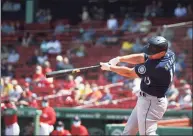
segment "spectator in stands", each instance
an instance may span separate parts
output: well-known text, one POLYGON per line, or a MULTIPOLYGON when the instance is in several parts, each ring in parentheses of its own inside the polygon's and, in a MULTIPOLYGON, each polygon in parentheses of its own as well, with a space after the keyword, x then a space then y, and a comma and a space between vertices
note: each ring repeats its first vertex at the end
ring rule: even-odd
POLYGON ((179 94, 179 90, 176 88, 174 84, 173 83, 168 91, 167 90, 166 96, 168 100, 170 106, 171 105, 176 105, 177 103, 177 98, 179 94))
POLYGON ((46 22, 50 22, 52 19, 52 17, 50 9, 46 9, 48 10, 45 10, 45 18, 46 22))
POLYGON ((69 58, 77 56, 75 57, 82 57, 86 56, 86 50, 84 45, 82 43, 81 45, 75 46, 75 47, 70 49, 67 51, 68 55, 69 58))
POLYGON ((96 32, 95 31, 92 26, 91 27, 84 31, 82 35, 83 42, 91 42, 96 32))
POLYGON ((110 17, 107 21, 107 29, 112 30, 116 30, 118 27, 118 22, 116 18, 115 18, 113 14, 110 14, 110 17))
POLYGON ((25 32, 23 37, 22 40, 21 45, 25 47, 29 47, 30 43, 31 45, 33 41, 33 35, 28 32, 25 32))
POLYGON ((133 22, 131 26, 129 28, 129 32, 136 33, 134 32, 139 32, 140 27, 140 23, 139 23, 134 20, 133 21, 133 22))
POLYGON ((14 88, 13 90, 13 86, 10 82, 10 78, 9 77, 5 77, 7 78, 4 78, 4 84, 3 89, 2 96, 8 96, 12 91, 13 93, 14 88))
POLYGON ((87 9, 88 8, 84 6, 82 9, 82 12, 81 16, 82 22, 88 22, 90 19, 89 13, 87 9))
POLYGON ((48 59, 48 55, 47 57, 46 53, 44 53, 40 51, 39 50, 39 54, 37 58, 38 64, 42 66, 48 59))
POLYGON ((43 73, 45 76, 47 72, 51 72, 52 70, 50 66, 50 62, 49 61, 45 61, 43 65, 43 73))
POLYGON ((101 99, 99 100, 102 101, 111 101, 113 98, 111 92, 110 94, 110 89, 107 87, 104 88, 104 93, 101 99))
POLYGON ((183 6, 179 3, 178 2, 177 6, 174 11, 174 15, 177 17, 183 17, 187 15, 187 11, 186 7, 181 7, 183 6))
POLYGON ((184 39, 184 40, 188 40, 186 39, 191 40, 193 39, 193 28, 191 27, 187 29, 187 33, 184 39))
POLYGON ((133 43, 129 41, 123 41, 122 46, 120 52, 122 54, 129 54, 131 51, 133 47, 133 43))
POLYGON ((5 126, 5 136, 18 135, 19 135, 20 131, 20 128, 18 124, 17 109, 17 108, 14 103, 9 100, 5 100, 4 102, 5 103, 1 105, 1 114, 3 115, 5 126), (13 109, 11 110, 15 111, 13 115, 7 115, 6 112, 7 109, 13 109))
POLYGON ((38 64, 38 60, 39 50, 37 48, 34 52, 34 56, 33 54, 30 59, 26 62, 28 65, 34 65, 38 64))
POLYGON ((8 76, 12 78, 14 77, 15 73, 13 66, 14 65, 8 64, 7 71, 7 76, 8 76))
POLYGON ((105 44, 107 40, 107 36, 105 35, 100 36, 98 39, 97 39, 95 44, 96 46, 100 46, 105 44))
POLYGON ((76 96, 76 100, 80 102, 78 103, 83 103, 84 101, 91 92, 92 94, 92 90, 89 83, 87 81, 84 86, 84 84, 80 84, 78 89, 77 92, 76 96))
POLYGON ((42 72, 42 67, 38 65, 39 66, 36 66, 35 74, 33 76, 33 80, 35 83, 42 82, 40 81, 45 80, 45 77, 43 73, 42 72))
POLYGON ((76 82, 75 84, 74 77, 73 75, 68 75, 67 82, 66 86, 64 87, 68 89, 75 88, 76 82))
POLYGON ((2 61, 1 66, 1 76, 4 77, 8 76, 9 77, 13 77, 14 76, 14 72, 13 68, 11 64, 7 64, 7 60, 6 59, 2 59, 1 63, 2 61))
POLYGON ((176 58, 176 68, 175 72, 176 70, 176 75, 179 76, 179 75, 183 70, 184 69, 186 68, 185 60, 188 53, 187 49, 186 51, 185 49, 184 51, 177 55, 176 58))
POLYGON ((103 95, 102 95, 101 91, 97 85, 98 84, 92 84, 92 88, 91 86, 92 90, 92 92, 90 96, 89 95, 86 102, 85 100, 85 104, 88 103, 97 102, 101 99, 103 95))
POLYGON ((81 119, 77 116, 76 115, 73 119, 73 123, 71 127, 71 132, 72 136, 78 135, 82 135, 87 136, 89 135, 87 128, 81 124, 81 119))
POLYGON ((29 99, 29 105, 27 106, 34 108, 38 108, 37 97, 37 96, 34 92, 31 97, 29 99))
POLYGON ((56 125, 56 130, 54 130, 51 134, 51 136, 71 136, 71 133, 67 130, 66 130, 64 125, 62 121, 58 121, 56 125))
POLYGON ((192 98, 192 93, 190 85, 186 82, 188 81, 182 80, 180 81, 182 85, 183 86, 178 89, 182 90, 180 92, 179 101, 178 101, 181 106, 184 107, 182 106, 186 106, 190 105, 190 107, 192 103, 192 99, 191 96, 192 98))
POLYGON ((8 57, 7 62, 10 63, 15 63, 19 60, 20 56, 16 51, 15 49, 11 49, 11 50, 8 57))
POLYGON ((144 20, 140 22, 140 26, 139 31, 144 33, 148 33, 151 29, 152 25, 151 21, 146 18, 144 18, 144 20))
POLYGON ((187 7, 187 16, 191 17, 193 14, 192 5, 190 3, 187 7))
POLYGON ((47 39, 43 39, 40 45, 40 49, 43 53, 47 53, 48 52, 48 48, 47 43, 48 43, 47 39))
POLYGON ((36 21, 40 23, 43 22, 44 22, 44 10, 43 9, 39 9, 36 14, 36 21))
POLYGON ((139 53, 143 50, 143 46, 139 37, 135 39, 137 40, 136 41, 133 45, 132 48, 132 52, 135 53, 139 53))
POLYGON ((162 17, 164 14, 164 10, 162 1, 158 1, 157 5, 156 16, 158 17, 162 17))
POLYGON ((7 0, 3 3, 2 10, 3 11, 12 11, 12 2, 8 0, 7 0))
POLYGON ((62 70, 64 66, 64 64, 63 57, 60 55, 59 54, 56 58, 56 70, 62 70))
POLYGON ((24 92, 26 92, 26 97, 30 98, 31 96, 32 98, 32 93, 30 89, 29 83, 26 82, 23 87, 24 92))
POLYGON ((17 106, 21 107, 21 108, 26 107, 30 104, 28 103, 29 101, 29 97, 27 97, 27 94, 24 90, 21 94, 20 98, 17 100, 17 106))
POLYGON ((37 22, 42 23, 46 23, 51 21, 52 17, 49 9, 45 10, 43 9, 39 9, 37 13, 36 14, 36 18, 37 22))
POLYGON ((56 66, 56 70, 68 69, 72 69, 73 67, 73 65, 69 63, 69 59, 66 57, 65 56, 63 60, 63 57, 60 55, 56 57, 56 62, 57 60, 56 66))
POLYGON ((144 16, 147 17, 149 16, 154 17, 156 16, 156 12, 158 8, 156 4, 156 2, 157 1, 153 0, 151 5, 148 5, 146 6, 144 16))
POLYGON ((95 6, 91 8, 91 10, 92 16, 94 20, 103 20, 104 18, 104 9, 102 8, 97 8, 97 6, 95 6))
POLYGON ((18 84, 17 80, 12 80, 13 90, 13 91, 9 93, 9 96, 10 100, 14 101, 15 102, 16 102, 20 99, 21 95, 23 92, 23 91, 22 87, 18 84))
POLYGON ((15 32, 15 28, 13 23, 9 24, 5 22, 5 23, 2 24, 1 29, 2 33, 9 34, 14 34, 15 32))
POLYGON ((65 25, 61 22, 59 22, 56 26, 54 32, 56 34, 61 34, 65 32, 69 32, 70 26, 71 25, 65 25))
POLYGON ((49 135, 54 129, 53 125, 55 124, 56 120, 56 113, 52 107, 48 105, 50 104, 49 103, 48 99, 44 98, 42 101, 41 105, 42 107, 40 108, 42 112, 41 116, 40 117, 40 126, 39 135, 49 135))
POLYGON ((50 40, 47 44, 48 52, 50 54, 60 54, 62 50, 61 49, 61 45, 60 41, 56 39, 56 36, 53 36, 51 42, 50 40))
POLYGON ((7 46, 3 46, 2 44, 1 49, 1 60, 6 59, 8 58, 9 54, 7 46))
POLYGON ((64 68, 62 69, 72 69, 73 67, 73 66, 69 61, 68 57, 64 57, 64 68))
POLYGON ((124 19, 123 22, 122 26, 121 27, 122 32, 123 31, 127 31, 132 24, 133 20, 130 18, 128 14, 126 14, 124 19))
POLYGON ((5 1, 4 5, 3 3, 2 11, 9 12, 16 12, 20 10, 21 8, 21 4, 17 2, 12 2, 8 0, 6 1, 5 1))

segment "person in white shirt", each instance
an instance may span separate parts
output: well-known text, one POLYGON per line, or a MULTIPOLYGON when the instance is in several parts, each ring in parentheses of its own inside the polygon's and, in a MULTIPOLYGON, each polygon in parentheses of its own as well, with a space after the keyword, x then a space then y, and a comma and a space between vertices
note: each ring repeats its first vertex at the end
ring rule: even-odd
POLYGON ((178 3, 178 4, 174 11, 174 15, 177 17, 183 17, 187 15, 187 11, 186 7, 182 7, 180 3, 178 3))
POLYGON ((109 19, 107 21, 107 28, 110 30, 114 30, 118 28, 118 22, 116 18, 115 18, 113 14, 111 14, 109 19))
POLYGON ((140 22, 140 26, 139 31, 142 32, 146 33, 150 31, 152 26, 152 24, 150 20, 149 20, 145 17, 143 21, 140 22))
POLYGON ((13 88, 14 89, 11 93, 10 91, 9 97, 11 100, 16 101, 20 98, 21 94, 23 91, 22 87, 19 85, 18 84, 17 80, 12 80, 13 88))
POLYGON ((13 49, 13 51, 12 49, 8 57, 7 62, 10 63, 16 63, 19 59, 20 55, 13 49))
POLYGON ((56 40, 56 39, 55 35, 52 40, 47 43, 48 53, 51 54, 60 54, 61 52, 61 45, 60 41, 56 40))
POLYGON ((82 8, 82 13, 81 17, 83 22, 91 20, 90 19, 89 14, 87 8, 85 7, 82 8))

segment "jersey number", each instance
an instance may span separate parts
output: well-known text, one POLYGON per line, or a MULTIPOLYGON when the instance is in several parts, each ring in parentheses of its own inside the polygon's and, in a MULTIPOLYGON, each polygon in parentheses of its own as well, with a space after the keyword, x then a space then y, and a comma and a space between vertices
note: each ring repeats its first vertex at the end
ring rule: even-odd
POLYGON ((172 83, 174 75, 175 69, 175 64, 170 70, 171 81, 172 83))

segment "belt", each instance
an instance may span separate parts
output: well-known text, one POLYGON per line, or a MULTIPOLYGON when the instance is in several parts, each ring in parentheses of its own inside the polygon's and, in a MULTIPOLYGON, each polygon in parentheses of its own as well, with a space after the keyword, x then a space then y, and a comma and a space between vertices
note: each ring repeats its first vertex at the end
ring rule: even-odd
MULTIPOLYGON (((145 93, 141 91, 140 91, 140 96, 147 97, 147 95, 150 95, 145 93)), ((151 96, 159 98, 165 97, 165 95, 161 96, 155 96, 151 95, 151 96)))

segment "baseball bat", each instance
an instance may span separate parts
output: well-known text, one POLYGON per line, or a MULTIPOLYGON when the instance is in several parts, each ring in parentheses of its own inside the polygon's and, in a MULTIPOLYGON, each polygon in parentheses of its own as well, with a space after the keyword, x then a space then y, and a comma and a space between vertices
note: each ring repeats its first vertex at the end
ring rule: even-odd
POLYGON ((54 77, 65 76, 63 75, 78 73, 84 71, 91 70, 92 69, 101 67, 100 64, 97 64, 97 65, 85 67, 76 68, 72 69, 68 69, 64 70, 54 71, 46 73, 46 78, 54 77))

